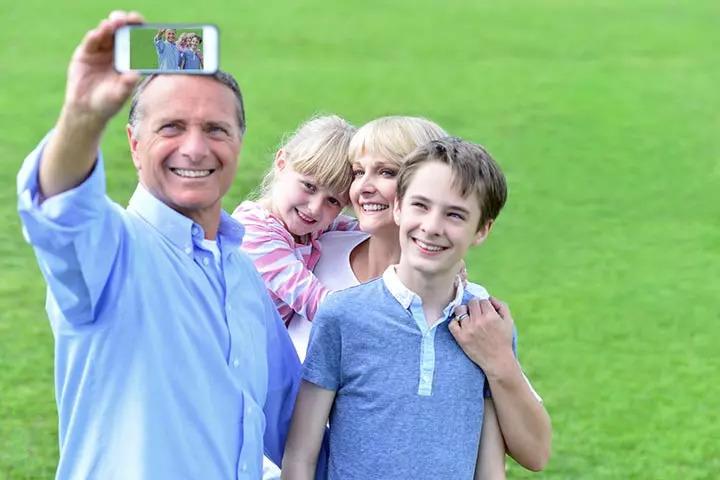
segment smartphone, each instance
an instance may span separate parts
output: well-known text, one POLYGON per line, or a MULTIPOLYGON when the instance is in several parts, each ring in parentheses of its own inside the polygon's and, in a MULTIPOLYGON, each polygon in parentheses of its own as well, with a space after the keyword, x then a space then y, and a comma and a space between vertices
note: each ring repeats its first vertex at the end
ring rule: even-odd
POLYGON ((155 24, 126 25, 115 31, 114 44, 114 68, 119 72, 135 71, 147 74, 163 73, 200 74, 213 74, 218 70, 219 56, 219 35, 217 27, 211 24, 155 24))

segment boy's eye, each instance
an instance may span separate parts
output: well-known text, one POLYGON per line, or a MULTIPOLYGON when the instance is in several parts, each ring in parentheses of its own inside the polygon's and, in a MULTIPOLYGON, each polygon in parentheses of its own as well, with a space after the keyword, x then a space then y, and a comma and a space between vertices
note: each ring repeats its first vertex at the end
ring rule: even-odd
POLYGON ((464 214, 463 216, 462 214, 455 212, 451 212, 447 215, 449 216, 460 220, 465 220, 464 214))
POLYGON ((329 203, 334 206, 341 206, 341 204, 339 200, 333 197, 331 197, 327 199, 329 203))
POLYGON ((426 205, 424 203, 420 202, 412 202, 411 205, 413 207, 425 210, 426 209, 426 205))

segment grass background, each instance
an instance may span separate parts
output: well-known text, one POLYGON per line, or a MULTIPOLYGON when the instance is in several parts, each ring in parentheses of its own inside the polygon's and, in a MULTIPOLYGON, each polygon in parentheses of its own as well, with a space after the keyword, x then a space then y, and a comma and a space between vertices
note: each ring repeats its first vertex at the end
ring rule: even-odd
MULTIPOLYGON (((132 69, 158 69, 158 59, 154 43, 154 38, 158 31, 157 28, 148 29, 144 28, 135 28, 130 31, 130 61, 132 69)), ((194 33, 202 38, 202 29, 176 29, 176 41, 184 33, 194 33)), ((198 47, 200 55, 203 52, 201 43, 198 47)))
MULTIPOLYGON (((221 32, 221 67, 237 75, 247 98, 248 129, 237 180, 225 204, 230 210, 257 184, 282 134, 316 112, 337 112, 357 124, 387 113, 419 114, 434 119, 451 132, 485 144, 504 167, 510 183, 510 200, 488 241, 468 257, 469 276, 511 304, 519 331, 521 361, 554 419, 554 455, 546 471, 533 475, 511 464, 509 478, 588 479, 715 479, 720 475, 719 357, 720 321, 720 134, 719 3, 715 0, 631 0, 623 1, 515 0, 308 2, 281 1, 264 4, 210 0, 173 9, 134 2, 115 4, 83 0, 68 6, 57 2, 27 1, 2 4, 5 43, 0 61, 0 225, 0 452, 0 479, 52 478, 57 457, 56 418, 53 390, 53 341, 44 310, 44 286, 30 248, 23 242, 17 216, 14 179, 22 159, 53 124, 62 102, 67 61, 82 35, 114 7, 140 8, 150 22, 216 22, 221 32)), ((104 139, 110 196, 126 203, 136 182, 129 158, 121 115, 110 124, 104 139)))

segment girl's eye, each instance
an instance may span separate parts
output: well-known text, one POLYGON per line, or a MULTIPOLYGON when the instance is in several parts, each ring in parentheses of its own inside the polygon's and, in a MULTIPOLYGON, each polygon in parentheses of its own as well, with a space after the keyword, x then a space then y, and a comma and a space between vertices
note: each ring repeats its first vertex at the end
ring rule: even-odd
POLYGON ((305 188, 308 192, 314 193, 316 190, 316 186, 311 183, 304 181, 302 183, 305 188))

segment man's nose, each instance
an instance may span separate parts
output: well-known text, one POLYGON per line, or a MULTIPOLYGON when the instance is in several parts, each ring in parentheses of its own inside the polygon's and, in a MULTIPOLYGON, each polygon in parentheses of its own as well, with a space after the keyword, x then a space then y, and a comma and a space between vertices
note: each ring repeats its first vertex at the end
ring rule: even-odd
POLYGON ((179 152, 194 162, 200 161, 209 155, 210 151, 208 141, 205 134, 201 128, 196 128, 190 127, 184 134, 180 147, 179 152))

